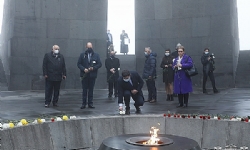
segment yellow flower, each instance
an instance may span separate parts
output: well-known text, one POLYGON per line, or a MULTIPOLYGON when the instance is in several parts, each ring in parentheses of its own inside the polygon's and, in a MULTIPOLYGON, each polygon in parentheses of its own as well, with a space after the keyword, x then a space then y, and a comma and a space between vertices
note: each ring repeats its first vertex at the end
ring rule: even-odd
POLYGON ((39 118, 38 120, 37 118, 37 122, 40 124, 44 122, 41 121, 43 120, 39 118))
POLYGON ((10 128, 14 128, 14 124, 13 123, 9 123, 9 126, 10 128))
POLYGON ((19 121, 23 124, 21 125, 27 125, 29 123, 25 120, 27 119, 21 119, 21 121, 19 121))
POLYGON ((63 118, 63 120, 68 120, 68 116, 64 115, 63 118))

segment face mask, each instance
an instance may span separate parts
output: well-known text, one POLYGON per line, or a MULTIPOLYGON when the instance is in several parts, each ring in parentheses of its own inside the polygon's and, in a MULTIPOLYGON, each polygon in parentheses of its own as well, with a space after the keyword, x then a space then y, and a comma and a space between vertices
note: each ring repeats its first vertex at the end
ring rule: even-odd
POLYGON ((205 52, 205 54, 208 54, 210 52, 205 52))
POLYGON ((145 56, 148 56, 148 53, 146 52, 144 52, 145 56))
POLYGON ((59 50, 53 50, 54 53, 57 54, 59 53, 59 50))
POLYGON ((165 53, 165 56, 169 56, 169 53, 165 53))
POLYGON ((87 51, 88 53, 92 53, 93 51, 93 49, 92 48, 88 48, 87 51))
POLYGON ((130 78, 130 77, 127 79, 122 79, 126 82, 129 82, 130 78))

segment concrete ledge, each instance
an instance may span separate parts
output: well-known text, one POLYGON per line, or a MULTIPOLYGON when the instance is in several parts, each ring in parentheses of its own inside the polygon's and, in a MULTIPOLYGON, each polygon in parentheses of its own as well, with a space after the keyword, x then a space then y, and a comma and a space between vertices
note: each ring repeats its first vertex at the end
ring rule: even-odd
POLYGON ((155 126, 159 128, 161 134, 169 134, 186 137, 196 140, 202 148, 212 148, 219 145, 224 146, 230 144, 234 144, 238 146, 246 146, 250 147, 249 139, 250 137, 250 124, 245 122, 218 120, 209 120, 181 118, 170 118, 159 115, 132 115, 128 116, 105 116, 82 118, 74 120, 54 122, 48 122, 41 124, 24 126, 0 131, 2 150, 16 149, 21 150, 34 149, 38 150, 45 149, 55 150, 76 149, 85 149, 94 150, 98 149, 103 140, 109 137, 124 134, 149 133, 150 127, 155 126))

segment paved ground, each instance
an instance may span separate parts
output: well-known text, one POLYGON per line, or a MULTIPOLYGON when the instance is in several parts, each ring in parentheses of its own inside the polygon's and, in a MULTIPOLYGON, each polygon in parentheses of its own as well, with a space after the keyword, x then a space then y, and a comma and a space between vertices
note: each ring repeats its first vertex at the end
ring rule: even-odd
MULTIPOLYGON (((91 109, 87 108, 83 110, 80 109, 81 103, 81 90, 62 90, 59 103, 59 107, 55 108, 52 107, 48 108, 44 108, 44 91, 0 91, 0 121, 11 120, 18 120, 22 118, 31 119, 37 118, 42 116, 49 117, 66 114, 68 115, 85 116, 113 115, 118 115, 117 106, 117 98, 107 99, 107 90, 96 90, 94 93, 94 101, 95 109, 91 109)), ((250 89, 224 89, 226 90, 221 90, 219 94, 213 94, 211 90, 209 94, 202 94, 200 90, 195 90, 195 92, 190 95, 189 106, 188 108, 177 108, 174 106, 178 105, 177 98, 175 98, 175 101, 171 102, 165 100, 165 94, 162 90, 158 92, 158 99, 157 103, 152 104, 147 102, 142 108, 142 114, 162 114, 167 113, 168 110, 172 112, 178 113, 193 114, 216 114, 231 115, 246 116, 250 115, 250 89)), ((131 113, 134 113, 135 109, 131 101, 131 113)), ((146 93, 145 95, 146 99, 147 97, 146 93)))

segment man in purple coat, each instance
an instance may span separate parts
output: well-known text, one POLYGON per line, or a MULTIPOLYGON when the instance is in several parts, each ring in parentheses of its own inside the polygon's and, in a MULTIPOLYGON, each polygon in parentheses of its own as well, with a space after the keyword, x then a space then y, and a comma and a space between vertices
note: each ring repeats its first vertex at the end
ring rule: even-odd
POLYGON ((177 107, 187 107, 188 105, 189 92, 191 92, 193 91, 192 87, 192 83, 191 78, 186 75, 185 73, 185 69, 188 69, 192 67, 193 66, 193 62, 190 56, 186 55, 184 52, 184 47, 182 46, 178 48, 178 57, 175 58, 173 65, 173 67, 175 71, 174 80, 174 93, 178 94, 179 104, 177 107))

